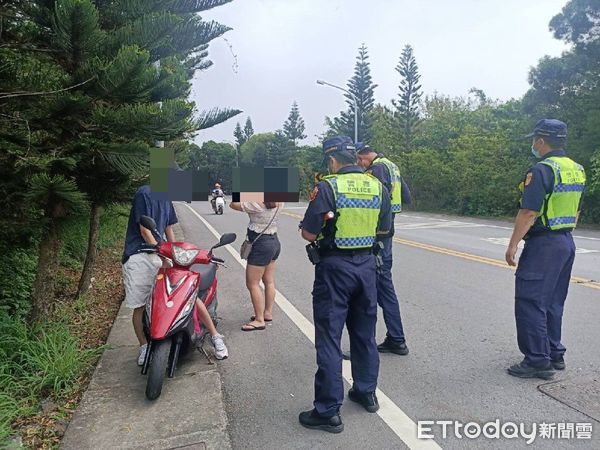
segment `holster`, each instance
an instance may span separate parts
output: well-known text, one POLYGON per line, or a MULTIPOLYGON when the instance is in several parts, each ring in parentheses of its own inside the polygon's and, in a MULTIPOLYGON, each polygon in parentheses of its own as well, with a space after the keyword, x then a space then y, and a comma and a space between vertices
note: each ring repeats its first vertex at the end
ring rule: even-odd
POLYGON ((373 245, 373 254, 375 255, 376 261, 376 270, 377 274, 380 274, 383 266, 383 261, 380 253, 383 251, 384 246, 382 242, 380 241, 376 241, 373 245))
POLYGON ((314 265, 318 264, 321 260, 318 246, 313 242, 305 246, 306 251, 308 256, 308 258, 313 265, 314 265))

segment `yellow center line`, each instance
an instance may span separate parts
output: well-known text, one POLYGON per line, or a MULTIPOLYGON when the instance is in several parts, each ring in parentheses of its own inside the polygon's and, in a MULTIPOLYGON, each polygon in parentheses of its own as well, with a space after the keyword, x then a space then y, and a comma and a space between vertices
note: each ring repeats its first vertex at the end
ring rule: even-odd
MULTIPOLYGON (((486 264, 506 269, 515 270, 515 268, 508 265, 505 261, 481 256, 450 249, 444 247, 440 247, 415 241, 397 238, 396 237, 392 240, 399 244, 405 245, 446 255, 486 264)), ((600 283, 596 281, 576 276, 572 276, 570 282, 586 287, 600 290, 600 283)), ((304 216, 284 211, 281 213, 292 217, 302 219, 304 216)))

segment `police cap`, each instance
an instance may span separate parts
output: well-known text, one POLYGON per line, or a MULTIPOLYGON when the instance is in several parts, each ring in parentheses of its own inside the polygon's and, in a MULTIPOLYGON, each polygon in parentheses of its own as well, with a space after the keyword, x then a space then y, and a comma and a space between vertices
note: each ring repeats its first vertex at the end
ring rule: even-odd
POLYGON ((358 142, 355 144, 356 150, 359 154, 362 153, 369 153, 374 151, 369 145, 363 142, 358 142))
POLYGON ((540 119, 536 124, 532 132, 525 137, 530 138, 536 136, 548 137, 557 138, 566 138, 567 134, 567 126, 564 122, 554 119, 540 119))
POLYGON ((346 136, 336 136, 331 138, 326 139, 323 143, 323 150, 324 156, 329 156, 336 152, 347 151, 352 152, 356 151, 356 149, 351 138, 346 136))

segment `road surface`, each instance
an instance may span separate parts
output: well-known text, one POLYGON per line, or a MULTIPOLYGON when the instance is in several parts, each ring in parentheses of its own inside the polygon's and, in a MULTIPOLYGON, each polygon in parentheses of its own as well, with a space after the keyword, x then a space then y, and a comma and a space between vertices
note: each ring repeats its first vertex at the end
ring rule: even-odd
MULTIPOLYGON (((306 257, 297 226, 306 205, 301 203, 287 204, 280 219, 279 235, 282 245, 276 276, 278 294, 274 320, 265 331, 243 333, 240 329, 253 312, 244 281, 243 263, 238 256, 248 217, 227 207, 224 216, 213 215, 209 202, 177 203, 178 216, 187 239, 205 247, 214 243, 222 232, 236 232, 239 240, 231 246, 215 251, 227 260, 229 267, 219 271, 219 326, 230 349, 230 358, 220 364, 231 440, 234 448, 363 449, 446 448, 450 449, 577 448, 600 448, 600 350, 600 325, 600 276, 600 232, 583 231, 575 233, 578 250, 564 320, 563 332, 568 370, 558 373, 550 384, 541 380, 524 380, 507 376, 506 367, 522 359, 517 347, 513 311, 514 273, 503 260, 511 223, 406 212, 396 217, 393 273, 410 351, 409 356, 381 355, 378 397, 382 406, 378 414, 370 414, 346 399, 341 411, 346 430, 339 435, 304 429, 298 424, 298 413, 312 407, 314 373, 316 369, 311 300, 314 269, 306 257), (496 421, 506 434, 514 434, 509 423, 523 424, 526 434, 538 426, 534 444, 529 446, 525 437, 504 438, 466 437, 464 431, 448 425, 446 438, 439 423, 420 429, 435 440, 417 439, 418 421, 446 421, 484 425, 496 421)), ((377 328, 377 341, 382 342, 386 329, 380 313, 377 328)), ((471 425, 467 432, 477 434, 476 425, 471 425)), ((344 370, 349 379, 348 362, 344 370)), ((494 427, 486 430, 494 436, 494 427)))

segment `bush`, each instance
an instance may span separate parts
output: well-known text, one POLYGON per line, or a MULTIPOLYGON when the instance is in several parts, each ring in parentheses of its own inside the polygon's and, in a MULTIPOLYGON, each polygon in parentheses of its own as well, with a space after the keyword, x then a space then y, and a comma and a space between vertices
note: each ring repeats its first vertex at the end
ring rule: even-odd
POLYGON ((2 254, 2 258, 0 258, 0 312, 6 312, 10 314, 24 315, 28 312, 30 305, 30 296, 35 278, 37 263, 37 252, 35 246, 27 248, 11 247, 6 244, 0 246, 0 254, 2 254))
POLYGON ((77 339, 69 332, 68 325, 64 322, 49 322, 32 327, 26 324, 23 319, 13 317, 0 313, 0 387, 0 442, 11 434, 10 423, 17 418, 34 414, 38 408, 39 400, 49 396, 58 399, 68 394, 77 387, 77 379, 90 368, 102 349, 82 350, 77 339))
MULTIPOLYGON (((98 244, 98 248, 99 250, 113 246, 116 243, 122 244, 124 241, 127 228, 129 214, 131 206, 128 204, 113 204, 105 208, 105 209, 100 218, 100 230, 98 244)), ((86 244, 87 242, 87 234, 86 236, 86 244)))

